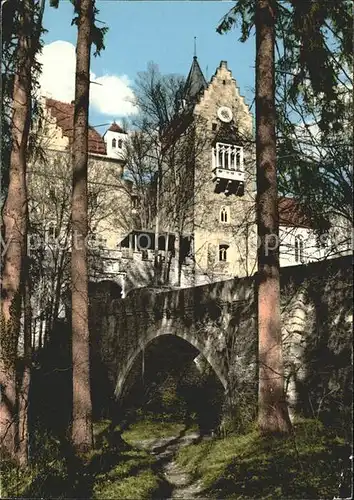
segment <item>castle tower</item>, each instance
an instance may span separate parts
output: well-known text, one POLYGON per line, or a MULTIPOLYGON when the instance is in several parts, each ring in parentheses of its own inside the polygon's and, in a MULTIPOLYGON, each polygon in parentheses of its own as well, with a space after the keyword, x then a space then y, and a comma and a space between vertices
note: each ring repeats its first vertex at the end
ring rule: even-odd
POLYGON ((202 92, 206 89, 208 85, 206 80, 203 74, 197 59, 197 56, 194 56, 190 70, 186 82, 184 90, 184 106, 194 106, 202 92))
POLYGON ((192 228, 194 244, 195 284, 249 275, 256 271, 255 181, 255 154, 254 150, 252 116, 225 61, 221 62, 208 85, 195 56, 185 85, 184 102, 184 116, 190 115, 195 133, 193 195, 193 221, 192 228))
POLYGON ((124 143, 127 137, 127 133, 114 121, 112 124, 103 136, 106 146, 107 156, 115 159, 119 159, 124 160, 124 143))

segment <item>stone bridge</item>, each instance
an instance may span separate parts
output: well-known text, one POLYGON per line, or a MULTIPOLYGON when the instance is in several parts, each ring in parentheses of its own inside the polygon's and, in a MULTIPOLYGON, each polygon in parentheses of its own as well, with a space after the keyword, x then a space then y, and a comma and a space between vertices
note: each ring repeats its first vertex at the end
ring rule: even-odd
MULTIPOLYGON (((184 289, 162 292, 138 288, 123 299, 114 298, 111 282, 96 284, 90 301, 93 376, 105 382, 108 397, 120 399, 126 379, 137 357, 155 338, 168 335, 180 337, 195 347, 206 359, 223 385, 226 394, 236 403, 240 394, 250 393, 257 395, 257 341, 255 287, 255 276, 184 289)), ((286 370, 286 386, 290 407, 295 411, 301 410, 313 414, 336 401, 344 401, 350 395, 352 327, 352 257, 349 256, 281 270, 281 305, 284 354, 286 370)))

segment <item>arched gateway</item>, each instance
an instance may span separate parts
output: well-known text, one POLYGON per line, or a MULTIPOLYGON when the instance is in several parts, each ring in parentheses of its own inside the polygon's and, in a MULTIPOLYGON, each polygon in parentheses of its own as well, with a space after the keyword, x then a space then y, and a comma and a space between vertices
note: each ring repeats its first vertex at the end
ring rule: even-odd
MULTIPOLYGON (((230 280, 191 288, 162 292, 146 289, 137 289, 124 299, 112 298, 111 287, 102 285, 93 290, 90 302, 90 326, 93 372, 91 377, 95 380, 95 367, 103 367, 111 397, 120 398, 129 372, 138 354, 155 338, 166 335, 178 336, 196 348, 209 362, 231 400, 236 402, 240 393, 254 396, 257 392, 257 340, 255 290, 255 277, 230 280)), ((317 347, 319 333, 323 330, 327 347, 336 356, 347 349, 351 350, 352 293, 351 270, 351 258, 340 259, 283 269, 281 274, 283 343, 286 385, 290 404, 296 412, 301 405, 305 408, 308 397, 304 388, 311 380, 311 351, 317 347), (323 310, 326 310, 326 325, 323 319, 323 310), (336 333, 341 330, 340 343, 336 333)), ((344 385, 338 392, 345 392, 344 385)), ((335 383, 342 384, 340 379, 335 383)))

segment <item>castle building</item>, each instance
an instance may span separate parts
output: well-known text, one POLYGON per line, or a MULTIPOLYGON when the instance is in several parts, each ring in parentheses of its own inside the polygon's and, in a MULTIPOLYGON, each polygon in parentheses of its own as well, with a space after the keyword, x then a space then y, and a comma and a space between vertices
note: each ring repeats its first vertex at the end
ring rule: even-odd
MULTIPOLYGON (((205 78, 196 57, 194 57, 179 103, 179 113, 164 132, 161 143, 163 163, 152 190, 156 203, 154 216, 149 226, 137 222, 141 201, 133 179, 127 174, 129 170, 125 150, 131 135, 114 121, 102 137, 93 127, 89 128, 88 151, 89 155, 88 172, 89 203, 90 275, 93 280, 111 279, 119 285, 124 296, 132 289, 147 286, 185 287, 254 274, 257 270, 256 177, 255 147, 252 115, 226 62, 222 61, 208 83, 205 78)), ((47 256, 38 266, 47 266, 40 272, 49 272, 61 282, 53 285, 56 290, 62 290, 69 281, 70 239, 71 151, 74 105, 46 98, 43 102, 44 120, 39 131, 44 158, 36 158, 31 162, 28 172, 29 200, 32 237, 39 233, 46 242, 47 256), (57 277, 60 262, 63 268, 57 277)), ((279 201, 280 243, 280 266, 305 263, 328 256, 328 245, 319 245, 317 236, 293 199, 284 198, 279 201)), ((46 301, 51 291, 43 289, 40 293, 46 301)), ((39 301, 38 311, 43 311, 43 304, 39 301)))
POLYGON ((124 162, 124 145, 128 134, 115 122, 113 122, 106 132, 103 135, 106 151, 106 155, 111 158, 117 159, 124 162))
POLYGON ((186 246, 187 255, 183 255, 183 247, 179 253, 180 269, 173 282, 180 285, 191 264, 187 256, 192 257, 193 277, 193 284, 197 284, 253 274, 256 268, 255 185, 255 165, 252 124, 252 116, 225 61, 221 62, 209 84, 205 79, 196 57, 194 57, 181 101, 181 112, 165 133, 166 150, 172 149, 176 165, 167 165, 167 173, 163 178, 161 190, 166 199, 162 209, 165 213, 163 219, 169 221, 169 226, 163 228, 178 234, 180 239, 189 235, 191 250, 186 246), (174 170, 178 171, 180 182, 183 186, 183 197, 171 177, 174 170))
MULTIPOLYGON (((74 105, 49 98, 42 98, 43 117, 37 124, 37 136, 39 143, 28 165, 27 178, 29 209, 29 228, 28 247, 31 266, 33 322, 33 330, 37 345, 42 345, 47 334, 53 327, 53 322, 64 313, 63 298, 70 286, 71 231, 70 227, 72 174, 71 151, 73 135, 74 105)), ((103 138, 93 127, 89 127, 88 136, 88 209, 89 221, 88 248, 90 275, 91 279, 101 279, 106 276, 114 276, 117 281, 123 281, 125 274, 118 265, 117 243, 123 231, 127 233, 131 224, 130 211, 132 183, 123 178, 124 164, 122 157, 107 153, 107 146, 103 138)), ((124 134, 119 130, 117 139, 124 134)))

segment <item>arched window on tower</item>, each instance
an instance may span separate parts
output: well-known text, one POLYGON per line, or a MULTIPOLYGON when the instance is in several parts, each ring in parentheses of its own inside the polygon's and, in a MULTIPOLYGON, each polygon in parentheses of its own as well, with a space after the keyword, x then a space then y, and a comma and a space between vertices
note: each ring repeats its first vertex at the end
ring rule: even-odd
POLYGON ((112 148, 116 148, 117 143, 115 138, 113 138, 112 141, 112 148))
POLYGON ((121 149, 123 144, 123 143, 122 139, 119 139, 118 142, 118 148, 121 149))
POLYGON ((223 207, 220 213, 220 221, 223 223, 227 223, 228 221, 228 212, 226 208, 224 207, 223 207))
POLYGON ((227 260, 227 251, 229 247, 229 245, 225 244, 220 244, 219 247, 219 261, 222 262, 226 262, 227 260))

